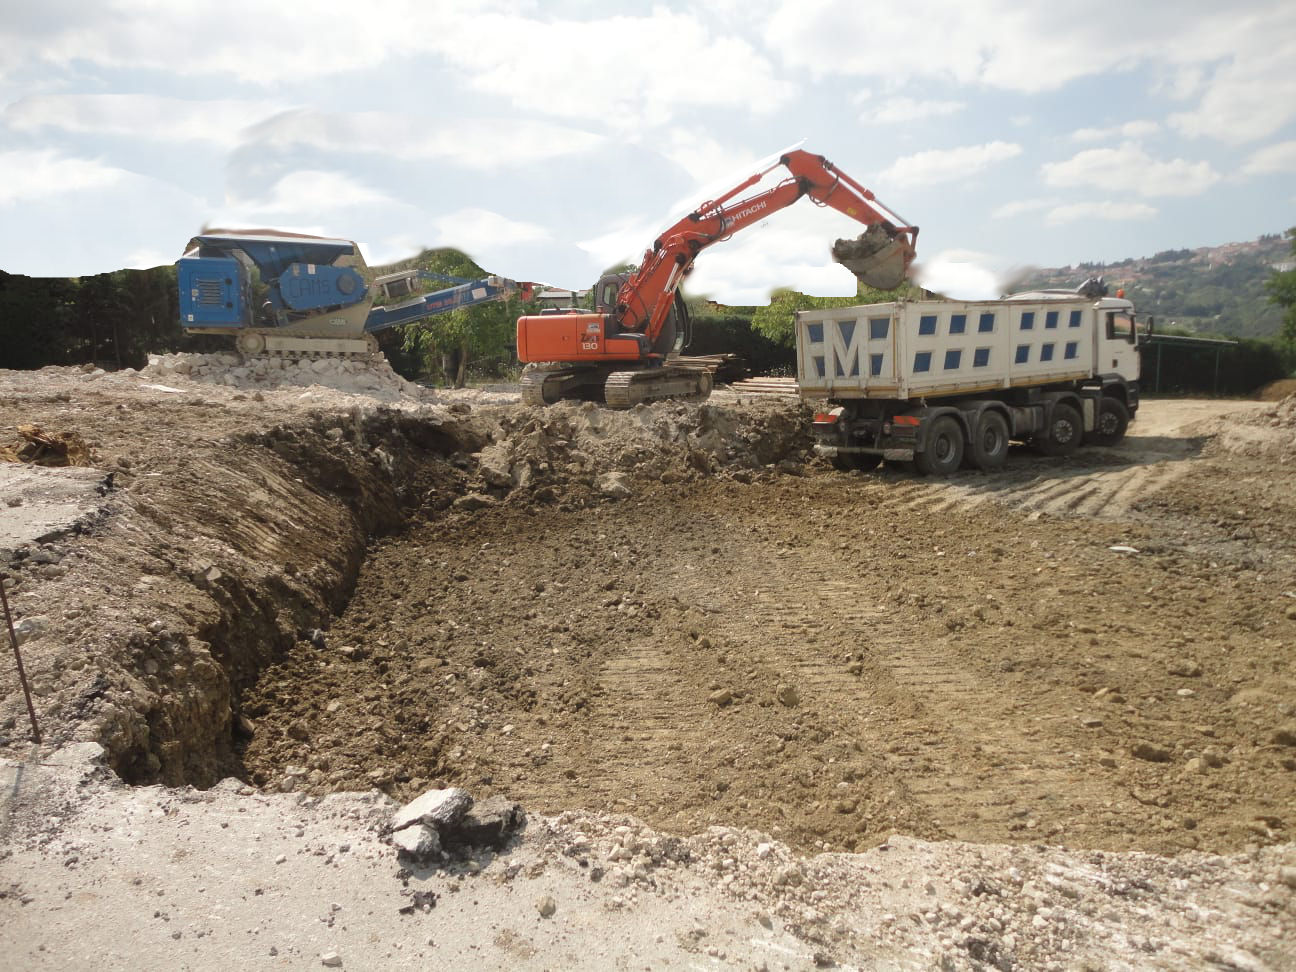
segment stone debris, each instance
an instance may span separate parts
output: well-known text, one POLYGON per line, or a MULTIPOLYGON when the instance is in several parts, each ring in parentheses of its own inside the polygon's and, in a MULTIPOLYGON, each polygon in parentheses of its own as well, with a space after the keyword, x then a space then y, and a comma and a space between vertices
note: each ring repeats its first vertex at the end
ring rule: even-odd
POLYGON ((525 823, 525 814, 518 804, 500 795, 495 795, 473 806, 454 827, 448 829, 447 835, 448 842, 465 844, 476 847, 487 847, 497 850, 502 849, 509 840, 525 823))
POLYGON ((442 849, 439 833, 432 827, 422 824, 410 826, 393 833, 390 839, 393 846, 401 853, 421 862, 425 862, 440 854, 442 849))
POLYGON ((452 827, 458 823, 473 805, 473 798, 467 791, 459 788, 447 788, 428 791, 395 812, 391 819, 390 828, 394 833, 417 824, 422 824, 440 831, 452 827))
POLYGON ((445 858, 451 850, 470 855, 473 848, 502 849, 516 832, 524 828, 526 817, 520 806, 500 795, 495 795, 476 805, 468 792, 458 787, 428 791, 395 812, 389 821, 390 841, 400 854, 419 863, 428 863, 437 858, 445 858))
POLYGON ((552 896, 546 895, 538 899, 536 903, 536 907, 539 914, 542 918, 550 918, 556 913, 557 907, 555 900, 552 896))

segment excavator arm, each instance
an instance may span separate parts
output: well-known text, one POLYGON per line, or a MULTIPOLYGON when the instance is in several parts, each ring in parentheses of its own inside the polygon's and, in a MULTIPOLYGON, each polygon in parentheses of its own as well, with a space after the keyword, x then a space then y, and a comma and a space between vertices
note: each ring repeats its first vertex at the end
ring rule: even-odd
POLYGON ((701 251, 807 196, 821 205, 829 205, 869 227, 881 229, 872 235, 877 242, 861 240, 866 255, 845 260, 837 258, 863 281, 880 289, 892 289, 900 285, 914 257, 918 228, 907 224, 877 200, 874 194, 823 157, 797 149, 780 157, 777 163, 757 173, 715 200, 707 202, 665 231, 645 254, 639 270, 623 286, 614 312, 623 331, 643 331, 651 343, 656 339, 672 307, 674 291, 701 251), (734 200, 780 165, 787 167, 791 177, 771 189, 748 197, 734 200))

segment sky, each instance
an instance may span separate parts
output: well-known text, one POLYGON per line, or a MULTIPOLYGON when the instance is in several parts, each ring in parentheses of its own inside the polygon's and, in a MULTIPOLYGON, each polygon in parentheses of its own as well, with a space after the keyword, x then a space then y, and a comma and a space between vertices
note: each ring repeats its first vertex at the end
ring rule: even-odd
MULTIPOLYGON (((309 4, 252 0, 46 0, 9 6, 0 22, 0 270, 31 275, 70 276, 172 263, 203 227, 270 227, 357 240, 371 266, 411 256, 424 247, 458 246, 490 272, 565 288, 587 287, 611 264, 638 260, 660 230, 756 171, 759 162, 794 144, 828 159, 919 230, 920 275, 925 285, 965 299, 996 296, 1000 281, 1029 266, 1062 266, 1249 239, 1296 225, 1296 2, 1262 0, 1023 3, 1019 0, 710 0, 705 4, 500 0, 313 0, 309 4)), ((831 297, 853 293, 854 277, 830 261, 831 243, 863 229, 848 217, 804 199, 700 255, 686 289, 731 305, 764 303, 778 286, 831 297)))

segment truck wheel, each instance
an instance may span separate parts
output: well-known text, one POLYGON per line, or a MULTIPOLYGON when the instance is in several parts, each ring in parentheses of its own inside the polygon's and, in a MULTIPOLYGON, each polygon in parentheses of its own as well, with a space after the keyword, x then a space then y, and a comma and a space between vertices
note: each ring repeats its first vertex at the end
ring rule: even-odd
POLYGON ((982 413, 968 450, 973 463, 979 470, 990 471, 1000 468, 1006 463, 1009 447, 1009 430, 1007 421, 999 411, 987 410, 982 413))
POLYGON ((961 427, 956 419, 949 415, 943 415, 933 421, 928 431, 925 449, 915 455, 915 464, 920 471, 926 474, 941 476, 948 476, 958 469, 964 455, 964 439, 961 427))
POLYGON ((1087 437, 1087 441, 1104 446, 1114 446, 1124 438, 1129 422, 1129 413, 1123 402, 1105 395, 1099 401, 1099 407, 1094 429, 1087 437))
POLYGON ((856 471, 868 471, 877 467, 883 459, 879 454, 863 453, 845 453, 839 452, 830 460, 833 467, 839 471, 845 472, 856 471))
POLYGON ((1058 457, 1071 455, 1080 445, 1084 435, 1082 416, 1075 408, 1066 404, 1060 403, 1054 405, 1045 434, 1034 438, 1033 443, 1039 451, 1046 455, 1058 457))

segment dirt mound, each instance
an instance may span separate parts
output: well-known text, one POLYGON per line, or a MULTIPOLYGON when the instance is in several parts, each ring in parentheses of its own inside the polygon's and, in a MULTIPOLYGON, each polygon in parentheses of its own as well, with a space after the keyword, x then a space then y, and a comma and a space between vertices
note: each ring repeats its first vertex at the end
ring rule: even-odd
POLYGON ((722 470, 754 470, 778 462, 801 463, 809 454, 808 426, 799 403, 771 401, 744 410, 707 405, 661 403, 618 413, 587 403, 567 403, 543 409, 501 411, 495 441, 477 456, 484 482, 493 488, 543 490, 543 497, 556 498, 564 489, 590 487, 612 495, 625 495, 629 479, 677 482, 688 475, 722 470))
POLYGON ((1193 427, 1194 432, 1210 436, 1212 440, 1208 450, 1214 453, 1257 458, 1284 464, 1296 461, 1296 394, 1291 394, 1271 405, 1245 412, 1208 419, 1193 427))
POLYGON ((1261 401, 1279 401, 1296 393, 1296 378, 1288 378, 1274 381, 1262 386, 1256 393, 1255 397, 1261 401))

